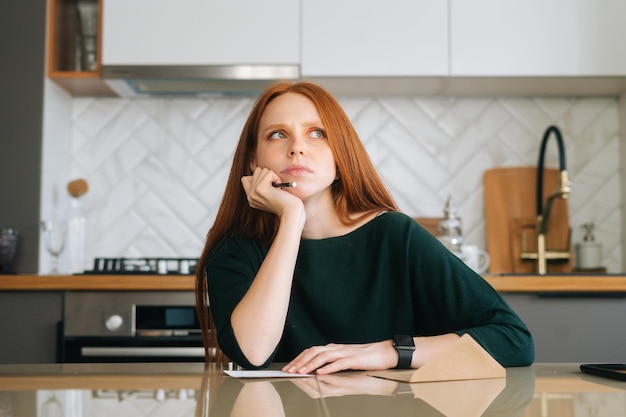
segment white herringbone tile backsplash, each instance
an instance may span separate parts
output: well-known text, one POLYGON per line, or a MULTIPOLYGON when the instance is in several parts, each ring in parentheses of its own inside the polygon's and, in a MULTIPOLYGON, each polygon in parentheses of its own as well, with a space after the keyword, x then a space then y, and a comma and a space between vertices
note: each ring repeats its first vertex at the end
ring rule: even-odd
MULTIPOLYGON (((563 132, 570 175, 573 183, 569 206, 573 244, 582 238, 581 223, 596 223, 596 237, 603 245, 603 263, 613 273, 622 269, 620 182, 618 101, 612 98, 523 98, 375 97, 339 99, 366 145, 372 159, 402 210, 412 216, 439 217, 448 193, 459 202, 467 241, 482 247, 486 246, 482 177, 484 170, 499 166, 536 165, 542 135, 548 125, 557 124, 563 132)), ((99 256, 199 256, 205 236, 215 216, 229 169, 233 150, 252 102, 252 98, 161 98, 139 99, 79 98, 73 100, 72 137, 72 177, 85 177, 90 184, 90 192, 83 197, 88 219, 88 259, 99 256)), ((557 166, 555 142, 548 145, 547 166, 557 166)))

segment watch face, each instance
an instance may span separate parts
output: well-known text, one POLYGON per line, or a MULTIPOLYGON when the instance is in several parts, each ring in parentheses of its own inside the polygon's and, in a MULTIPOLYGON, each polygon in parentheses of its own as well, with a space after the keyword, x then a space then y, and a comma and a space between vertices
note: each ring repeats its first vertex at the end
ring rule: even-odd
POLYGON ((395 335, 394 338, 394 345, 398 347, 414 348, 414 341, 412 336, 408 335, 395 335))

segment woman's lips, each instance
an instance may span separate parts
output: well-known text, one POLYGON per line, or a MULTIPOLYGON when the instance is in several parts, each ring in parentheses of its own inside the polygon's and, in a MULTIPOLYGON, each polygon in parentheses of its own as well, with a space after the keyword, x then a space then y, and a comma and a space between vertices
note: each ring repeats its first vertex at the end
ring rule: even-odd
POLYGON ((296 176, 303 176, 311 174, 313 172, 312 169, 306 166, 296 165, 292 165, 285 169, 280 172, 281 175, 296 176))

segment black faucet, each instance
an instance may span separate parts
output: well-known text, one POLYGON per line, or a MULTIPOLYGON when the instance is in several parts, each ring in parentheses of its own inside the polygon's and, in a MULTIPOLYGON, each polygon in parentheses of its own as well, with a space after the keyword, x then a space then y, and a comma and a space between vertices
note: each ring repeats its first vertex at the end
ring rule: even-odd
POLYGON ((545 233, 551 209, 552 201, 555 197, 567 198, 571 189, 571 185, 566 168, 566 159, 563 140, 560 130, 555 126, 549 126, 545 132, 542 140, 539 155, 537 175, 536 198, 537 209, 536 212, 537 216, 543 216, 543 220, 540 231, 545 233), (545 213, 543 209, 543 185, 544 167, 545 151, 547 143, 550 137, 553 132, 557 141, 559 155, 560 187, 547 199, 545 213))
POLYGON ((547 273, 547 259, 570 259, 569 245, 565 250, 559 251, 548 251, 546 248, 546 233, 552 207, 553 201, 557 197, 567 199, 571 190, 571 183, 566 168, 564 144, 560 130, 555 126, 549 126, 545 132, 542 141, 539 156, 537 175, 536 195, 537 233, 537 253, 522 252, 521 257, 524 259, 537 259, 537 270, 538 274, 543 275, 547 273), (545 208, 543 206, 543 188, 544 166, 545 150, 548 140, 553 132, 557 140, 559 155, 559 160, 560 180, 559 187, 547 198, 545 208))

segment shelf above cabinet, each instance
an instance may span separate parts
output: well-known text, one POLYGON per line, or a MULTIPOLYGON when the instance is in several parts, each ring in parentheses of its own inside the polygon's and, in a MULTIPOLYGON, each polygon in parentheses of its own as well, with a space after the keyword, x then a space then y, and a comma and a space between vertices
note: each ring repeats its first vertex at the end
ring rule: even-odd
POLYGON ((116 96, 115 92, 102 80, 99 72, 91 72, 81 71, 79 72, 65 71, 48 72, 48 77, 72 96, 103 96, 107 97, 116 96))
POLYGON ((70 94, 74 96, 115 96, 115 94, 101 78, 100 74, 101 62, 101 16, 102 2, 98 0, 48 0, 48 27, 47 76, 70 94), (95 36, 86 36, 87 22, 81 22, 79 4, 90 10, 92 22, 95 18, 95 36), (87 70, 82 69, 88 65, 92 67, 87 70), (90 58, 84 58, 89 54, 90 58))

